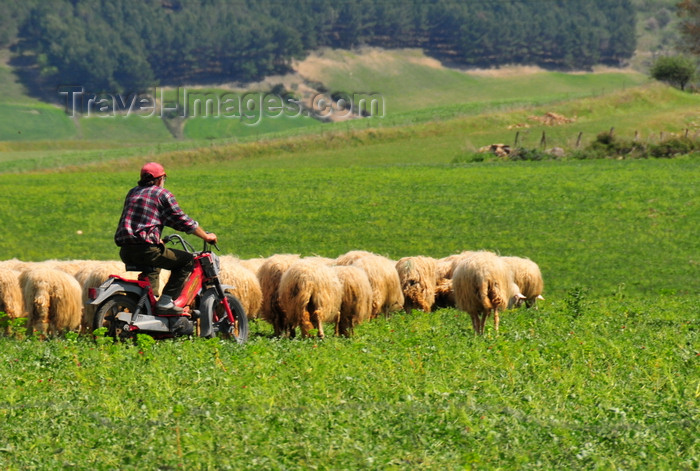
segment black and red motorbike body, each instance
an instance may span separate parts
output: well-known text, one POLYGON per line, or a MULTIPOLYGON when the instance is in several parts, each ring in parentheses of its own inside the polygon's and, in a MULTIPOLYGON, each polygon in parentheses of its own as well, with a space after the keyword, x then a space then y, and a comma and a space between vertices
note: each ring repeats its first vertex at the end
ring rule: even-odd
MULTIPOLYGON (((175 314, 167 314, 159 313, 156 308, 157 301, 149 281, 143 273, 135 280, 113 275, 99 287, 89 290, 88 304, 95 306, 94 329, 106 328, 106 335, 118 338, 132 337, 139 333, 144 333, 157 338, 164 338, 193 335, 199 328, 199 335, 203 337, 212 337, 218 334, 232 338, 243 344, 248 337, 248 323, 246 314, 240 302, 231 292, 232 286, 222 285, 218 277, 220 263, 217 255, 208 251, 194 252, 194 269, 186 281, 180 295, 174 302, 183 312, 175 314)), ((190 247, 180 236, 172 235, 169 240, 179 240, 185 248, 190 247)), ((135 267, 131 266, 126 268, 131 271, 148 271, 143 267, 135 267)))

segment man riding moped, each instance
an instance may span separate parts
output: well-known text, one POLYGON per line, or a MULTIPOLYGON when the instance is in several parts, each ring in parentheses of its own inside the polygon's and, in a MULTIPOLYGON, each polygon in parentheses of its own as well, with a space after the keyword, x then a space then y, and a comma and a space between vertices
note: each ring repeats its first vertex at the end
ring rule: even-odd
POLYGON ((171 274, 156 305, 156 312, 162 314, 182 314, 183 308, 175 305, 174 301, 179 296, 184 284, 194 267, 194 256, 189 252, 166 247, 160 238, 164 225, 188 234, 194 234, 210 244, 217 244, 217 236, 204 230, 180 208, 173 194, 164 187, 167 176, 162 165, 154 161, 142 166, 138 185, 127 192, 121 217, 114 238, 116 245, 120 247, 120 258, 126 264, 152 267, 151 271, 145 272, 155 294, 158 294, 160 268, 171 270, 171 274))

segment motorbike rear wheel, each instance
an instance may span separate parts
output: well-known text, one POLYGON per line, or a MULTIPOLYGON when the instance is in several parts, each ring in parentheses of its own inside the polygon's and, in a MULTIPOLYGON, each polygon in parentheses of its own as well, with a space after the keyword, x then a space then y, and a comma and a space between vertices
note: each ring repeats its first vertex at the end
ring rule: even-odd
POLYGON ((247 341, 249 333, 248 319, 244 309, 239 300, 232 294, 226 292, 226 298, 233 314, 235 321, 233 325, 229 320, 224 306, 216 294, 213 290, 204 295, 200 307, 202 316, 207 316, 210 312, 214 315, 209 319, 214 319, 214 330, 222 337, 228 339, 234 339, 238 344, 243 344, 247 341))
POLYGON ((107 330, 105 335, 115 338, 120 334, 115 316, 120 312, 135 312, 137 307, 138 302, 134 297, 123 294, 117 294, 109 299, 99 307, 95 314, 93 325, 93 331, 105 326, 107 330))

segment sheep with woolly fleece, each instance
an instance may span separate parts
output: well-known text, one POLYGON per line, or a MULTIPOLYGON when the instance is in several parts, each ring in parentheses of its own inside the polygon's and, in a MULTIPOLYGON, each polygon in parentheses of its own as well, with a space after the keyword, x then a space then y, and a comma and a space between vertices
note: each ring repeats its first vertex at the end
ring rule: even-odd
POLYGON ((364 270, 355 266, 333 266, 332 268, 341 284, 342 293, 338 326, 338 334, 344 336, 351 336, 354 332, 354 327, 370 319, 372 312, 372 287, 364 270))
POLYGON ((267 258, 258 270, 257 275, 260 283, 262 294, 262 304, 259 317, 273 325, 275 336, 280 336, 288 330, 285 324, 285 317, 279 303, 278 292, 279 284, 283 274, 292 264, 300 259, 300 256, 296 254, 277 254, 267 258))
POLYGON ((317 255, 313 255, 311 256, 307 256, 302 259, 317 262, 323 264, 327 266, 334 266, 336 262, 336 259, 321 256, 317 255))
POLYGON ((0 312, 4 312, 10 319, 22 318, 27 316, 24 308, 24 304, 19 279, 20 272, 4 268, 0 268, 0 312))
POLYGON ((351 251, 336 258, 336 264, 343 266, 355 266, 363 269, 366 273, 373 291, 372 318, 377 318, 380 312, 385 315, 403 308, 404 298, 399 277, 395 267, 396 263, 386 257, 365 251, 351 251))
POLYGON ((470 314, 475 334, 483 335, 485 322, 489 314, 493 313, 495 330, 498 331, 499 323, 499 313, 515 304, 524 298, 518 287, 514 282, 510 268, 498 255, 483 250, 465 258, 457 264, 452 279, 455 298, 457 308, 470 314))
POLYGON ((16 258, 0 261, 0 268, 12 270, 19 272, 21 272, 33 267, 36 265, 36 262, 28 262, 20 260, 16 258))
POLYGON ((537 310, 537 300, 544 300, 542 295, 544 284, 540 268, 535 262, 527 258, 511 256, 502 258, 511 269, 515 284, 519 287, 522 294, 525 298, 525 303, 528 308, 533 307, 537 310))
POLYGON ((441 308, 449 308, 456 307, 456 305, 452 283, 453 273, 458 263, 475 252, 471 251, 464 251, 458 254, 454 254, 437 260, 436 265, 436 283, 435 298, 433 310, 441 308))
POLYGON ((43 266, 60 270, 74 276, 79 272, 81 272, 91 267, 97 266, 104 262, 97 260, 63 260, 50 259, 38 263, 43 266))
POLYGON ((302 337, 308 337, 311 329, 317 329, 319 339, 325 337, 323 323, 334 323, 336 336, 339 332, 340 311, 342 299, 342 286, 335 272, 327 265, 317 260, 297 260, 282 275, 278 289, 279 303, 282 311, 285 315, 285 321, 290 337, 294 337, 296 326, 300 327, 302 337))
POLYGON ((258 258, 246 259, 242 259, 239 261, 241 265, 248 269, 252 272, 257 275, 258 270, 267 259, 267 257, 256 257, 258 258))
POLYGON ((404 309, 406 313, 410 314, 413 307, 417 307, 425 312, 431 312, 435 299, 437 275, 437 264, 435 259, 424 256, 413 256, 401 258, 396 264, 396 269, 401 283, 401 287, 404 297, 404 309))
POLYGON ((220 267, 219 278, 222 284, 234 287, 226 290, 239 300, 246 313, 248 320, 256 319, 260 313, 262 302, 262 292, 260 283, 255 273, 244 266, 238 258, 230 255, 224 255, 220 257, 220 267))
POLYGON ((78 329, 81 322, 82 307, 80 286, 74 277, 60 270, 46 267, 37 267, 25 271, 20 274, 19 280, 23 295, 25 307, 28 317, 28 333, 36 330, 45 334, 55 334, 78 329))

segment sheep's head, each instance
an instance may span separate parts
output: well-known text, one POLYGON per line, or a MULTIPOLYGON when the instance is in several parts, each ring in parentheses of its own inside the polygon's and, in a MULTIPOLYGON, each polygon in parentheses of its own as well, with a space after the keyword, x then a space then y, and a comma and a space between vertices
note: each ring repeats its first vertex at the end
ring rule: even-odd
POLYGON ((513 293, 509 299, 508 304, 508 308, 518 307, 524 302, 526 298, 521 292, 519 287, 515 283, 511 283, 511 293, 513 293))
POLYGON ((404 309, 408 315, 410 313, 412 308, 415 307, 429 313, 432 307, 426 302, 426 286, 417 279, 410 278, 402 281, 402 291, 404 295, 404 309))

